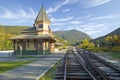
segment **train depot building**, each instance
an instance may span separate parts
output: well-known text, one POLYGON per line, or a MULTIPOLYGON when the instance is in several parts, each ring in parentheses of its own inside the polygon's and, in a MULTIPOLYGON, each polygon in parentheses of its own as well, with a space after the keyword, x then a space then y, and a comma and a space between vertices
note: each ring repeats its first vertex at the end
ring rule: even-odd
POLYGON ((48 52, 49 53, 54 53, 55 47, 56 38, 55 40, 53 33, 52 35, 52 30, 50 28, 50 23, 51 23, 45 10, 43 6, 42 7, 33 25, 33 27, 31 27, 25 30, 21 31, 21 35, 15 36, 16 37, 12 37, 9 39, 13 41, 14 50, 14 54, 30 55, 29 54, 31 55, 38 54, 43 54, 48 52))

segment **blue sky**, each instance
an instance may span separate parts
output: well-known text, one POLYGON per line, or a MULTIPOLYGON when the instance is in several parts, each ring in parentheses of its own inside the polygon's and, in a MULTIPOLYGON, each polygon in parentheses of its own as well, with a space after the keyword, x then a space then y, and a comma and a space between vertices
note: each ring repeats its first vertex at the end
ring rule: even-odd
POLYGON ((96 38, 104 35, 120 27, 120 0, 0 0, 0 24, 3 25, 21 25, 32 26, 37 15, 41 7, 42 3, 44 4, 44 8, 45 8, 52 23, 51 22, 51 27, 53 31, 66 30, 75 29, 79 30, 88 34, 93 38, 96 38))

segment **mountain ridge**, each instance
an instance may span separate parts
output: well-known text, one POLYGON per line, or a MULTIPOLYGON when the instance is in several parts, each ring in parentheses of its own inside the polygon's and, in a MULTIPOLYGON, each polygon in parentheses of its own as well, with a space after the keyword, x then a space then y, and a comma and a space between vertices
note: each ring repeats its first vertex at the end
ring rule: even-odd
POLYGON ((80 42, 84 39, 92 39, 89 35, 81 31, 74 29, 70 30, 60 31, 54 31, 53 33, 57 35, 61 38, 66 40, 73 44, 77 43, 75 42, 80 42))
POLYGON ((96 42, 99 41, 99 42, 103 41, 106 36, 111 36, 116 35, 120 36, 120 27, 116 29, 109 33, 104 36, 99 37, 92 40, 92 41, 96 42))

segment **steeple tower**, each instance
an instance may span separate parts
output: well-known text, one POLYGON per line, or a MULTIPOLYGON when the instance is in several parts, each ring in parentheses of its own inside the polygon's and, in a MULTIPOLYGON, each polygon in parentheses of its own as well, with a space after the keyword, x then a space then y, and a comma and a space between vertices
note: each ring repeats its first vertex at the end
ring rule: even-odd
POLYGON ((51 31, 50 27, 49 27, 51 22, 50 21, 46 12, 42 4, 42 7, 39 13, 38 14, 38 15, 34 23, 34 25, 36 28, 38 32, 38 35, 43 34, 47 34, 51 33, 51 31))
POLYGON ((35 21, 36 24, 39 24, 39 22, 46 21, 50 23, 50 21, 47 14, 46 13, 46 12, 42 4, 42 7, 39 13, 38 14, 38 15, 35 21))

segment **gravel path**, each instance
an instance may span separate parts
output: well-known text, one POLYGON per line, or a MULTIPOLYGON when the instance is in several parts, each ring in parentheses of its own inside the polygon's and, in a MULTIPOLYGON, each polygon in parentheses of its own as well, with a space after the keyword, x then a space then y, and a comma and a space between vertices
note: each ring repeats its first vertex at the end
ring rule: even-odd
POLYGON ((93 53, 96 55, 105 60, 114 64, 115 65, 120 67, 120 59, 116 58, 112 58, 109 54, 110 53, 105 52, 103 53, 93 53))

